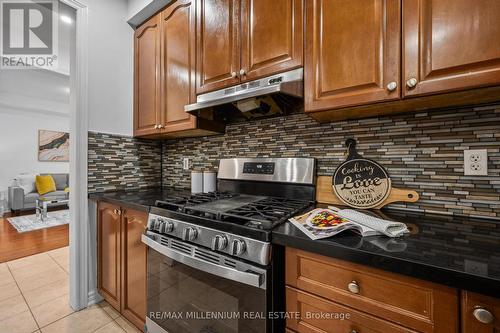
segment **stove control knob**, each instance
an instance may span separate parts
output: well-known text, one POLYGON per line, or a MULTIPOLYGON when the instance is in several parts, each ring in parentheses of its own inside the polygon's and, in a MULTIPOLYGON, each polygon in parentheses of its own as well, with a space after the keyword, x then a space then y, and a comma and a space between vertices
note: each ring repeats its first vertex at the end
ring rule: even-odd
POLYGON ((192 227, 188 227, 184 229, 182 235, 182 239, 185 241, 192 241, 196 239, 198 233, 196 229, 192 227))
POLYGON ((147 229, 149 230, 153 230, 155 225, 156 219, 157 218, 151 218, 148 220, 147 229))
POLYGON ((165 233, 165 226, 166 222, 164 220, 160 220, 158 223, 157 230, 160 233, 165 233))
POLYGON ((161 232, 162 227, 164 224, 164 223, 163 219, 158 218, 155 223, 154 228, 157 232, 161 232))
POLYGON ((225 249, 227 247, 228 241, 227 237, 223 235, 216 235, 212 240, 212 247, 211 245, 212 250, 217 251, 215 250, 221 251, 225 249))
POLYGON ((242 254, 246 251, 246 244, 243 240, 239 239, 235 239, 234 241, 233 239, 232 245, 231 254, 234 255, 238 256, 242 254))
POLYGON ((164 228, 164 232, 167 233, 171 233, 174 229, 174 225, 172 221, 167 221, 169 220, 165 221, 164 228))
POLYGON ((155 230, 158 231, 158 229, 160 226, 160 219, 154 219, 152 223, 151 221, 151 230, 155 230))

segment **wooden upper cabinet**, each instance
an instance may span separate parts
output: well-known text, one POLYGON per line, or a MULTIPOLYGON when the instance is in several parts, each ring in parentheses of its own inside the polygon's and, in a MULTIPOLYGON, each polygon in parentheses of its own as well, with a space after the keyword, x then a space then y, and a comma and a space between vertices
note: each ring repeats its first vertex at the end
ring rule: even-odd
POLYGON ((309 0, 306 2, 305 54, 305 111, 316 111, 346 107, 396 99, 400 99, 400 25, 401 7, 400 0, 357 0, 343 1, 309 0))
POLYGON ((161 13, 162 46, 162 53, 161 72, 163 76, 162 85, 162 102, 161 123, 163 126, 162 132, 172 132, 192 129, 196 128, 196 117, 189 114, 184 111, 184 106, 193 103, 196 97, 195 90, 195 66, 196 58, 195 49, 196 45, 195 22, 195 0, 181 0, 176 2, 161 13))
POLYGON ((121 311, 123 315, 138 327, 143 327, 146 316, 146 300, 147 288, 146 281, 147 249, 146 245, 142 243, 141 237, 145 230, 147 225, 148 215, 146 212, 137 211, 129 209, 124 209, 122 215, 122 235, 121 239, 122 247, 122 293, 121 297, 122 301, 121 311))
POLYGON ((198 94, 207 92, 238 84, 239 80, 238 74, 240 69, 240 50, 238 38, 239 32, 239 0, 197 0, 197 66, 196 70, 197 74, 197 87, 196 91, 198 94))
POLYGON ((136 30, 134 41, 135 52, 134 105, 134 135, 138 136, 152 134, 158 132, 154 127, 160 123, 160 59, 160 30, 159 26, 160 20, 159 16, 155 16, 136 30))
POLYGON ((461 313, 462 319, 462 333, 496 333, 500 332, 500 300, 490 297, 465 291, 462 291, 462 309, 461 313))
POLYGON ((404 96, 412 96, 436 93, 478 87, 500 83, 500 1, 496 0, 431 0, 404 0, 403 15, 404 28, 403 47, 403 79, 405 83, 409 79, 414 78, 415 87, 404 87, 404 96))
POLYGON ((241 0, 241 69, 244 70, 240 73, 242 81, 253 80, 302 66, 303 62, 303 0, 275 0, 271 1, 253 0, 241 0))
POLYGON ((98 290, 108 303, 118 310, 120 310, 121 294, 120 264, 121 258, 121 229, 120 216, 118 212, 119 207, 111 204, 99 202, 97 215, 98 257, 98 290))

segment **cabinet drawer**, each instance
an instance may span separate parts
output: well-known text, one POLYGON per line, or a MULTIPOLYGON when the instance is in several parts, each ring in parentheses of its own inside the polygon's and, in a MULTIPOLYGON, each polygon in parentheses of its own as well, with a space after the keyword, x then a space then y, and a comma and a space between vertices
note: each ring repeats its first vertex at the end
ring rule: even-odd
POLYGON ((304 332, 325 332, 332 333, 347 332, 368 333, 398 333, 417 332, 397 325, 392 323, 339 304, 305 292, 300 291, 288 286, 286 290, 287 308, 287 312, 299 314, 295 318, 287 320, 287 327, 288 327, 300 333, 304 332))
POLYGON ((466 291, 462 291, 462 323, 463 333, 496 333, 500 332, 500 300, 486 296, 473 293, 466 291))
POLYGON ((355 264, 294 249, 286 248, 286 284, 336 302, 422 332, 458 332, 458 297, 455 289, 355 264))

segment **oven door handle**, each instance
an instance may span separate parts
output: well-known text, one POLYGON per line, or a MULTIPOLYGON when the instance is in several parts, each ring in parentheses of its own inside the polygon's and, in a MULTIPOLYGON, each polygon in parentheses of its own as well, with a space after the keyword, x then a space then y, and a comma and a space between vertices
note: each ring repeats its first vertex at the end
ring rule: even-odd
POLYGON ((171 259, 196 269, 225 278, 263 289, 267 289, 264 283, 264 274, 258 272, 248 271, 242 271, 219 265, 200 259, 182 253, 169 248, 159 243, 144 233, 141 238, 142 242, 159 253, 171 259))

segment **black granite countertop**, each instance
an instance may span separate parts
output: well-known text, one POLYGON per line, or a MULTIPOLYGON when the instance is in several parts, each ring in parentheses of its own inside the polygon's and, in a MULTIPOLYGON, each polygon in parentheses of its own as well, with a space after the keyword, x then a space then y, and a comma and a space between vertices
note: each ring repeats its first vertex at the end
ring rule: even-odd
POLYGON ((382 214, 391 219, 407 223, 411 230, 411 234, 396 239, 383 236, 362 237, 350 231, 322 240, 312 240, 289 222, 274 229, 272 236, 273 243, 296 248, 385 270, 492 296, 500 297, 500 221, 416 213, 414 212, 382 210, 382 214))
MULTIPOLYGON (((500 297, 500 221, 419 213, 395 210, 382 210, 383 217, 407 223, 413 233, 397 239, 381 236, 363 237, 348 231, 324 240, 312 240, 289 222, 275 228, 272 233, 272 243, 288 246, 385 270, 488 295, 500 297)), ((189 190, 176 188, 163 187, 141 190, 132 190, 89 194, 89 199, 103 201, 139 210, 148 211, 155 201, 170 197, 189 194, 189 190)))
POLYGON ((142 211, 149 211, 150 207, 155 205, 156 200, 160 200, 174 196, 190 195, 190 191, 183 188, 161 187, 156 188, 151 188, 138 190, 136 189, 107 192, 98 192, 89 194, 89 199, 107 202, 142 211))

